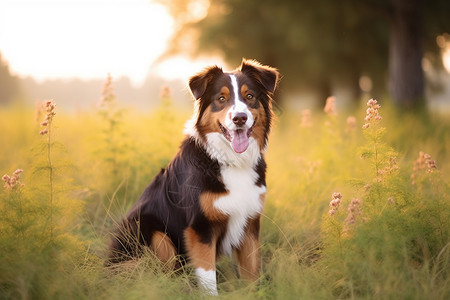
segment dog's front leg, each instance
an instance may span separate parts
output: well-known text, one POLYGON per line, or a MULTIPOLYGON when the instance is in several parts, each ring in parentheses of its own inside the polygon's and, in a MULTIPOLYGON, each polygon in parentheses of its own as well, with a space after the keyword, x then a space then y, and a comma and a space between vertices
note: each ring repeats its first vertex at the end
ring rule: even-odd
POLYGON ((258 217, 251 220, 248 225, 246 229, 244 238, 240 246, 236 251, 238 260, 239 268, 239 273, 242 278, 248 280, 254 281, 258 279, 261 265, 261 261, 259 239, 260 218, 258 217))
POLYGON ((209 295, 218 295, 216 277, 216 239, 212 237, 211 241, 205 242, 195 230, 191 227, 185 230, 185 240, 190 263, 194 268, 200 284, 209 295))

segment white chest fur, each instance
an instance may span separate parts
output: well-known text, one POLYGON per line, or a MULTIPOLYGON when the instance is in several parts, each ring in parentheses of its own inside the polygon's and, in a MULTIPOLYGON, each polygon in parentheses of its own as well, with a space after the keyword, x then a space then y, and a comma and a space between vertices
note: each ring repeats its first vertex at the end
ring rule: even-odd
POLYGON ((258 175, 251 167, 246 168, 242 168, 230 166, 221 166, 221 172, 222 178, 226 188, 229 192, 226 196, 221 197, 214 202, 214 208, 229 216, 227 231, 222 243, 222 251, 226 254, 231 255, 233 247, 237 247, 241 244, 244 234, 244 230, 247 224, 248 219, 255 217, 262 211, 263 205, 260 196, 266 192, 266 186, 259 187, 255 185, 258 175))

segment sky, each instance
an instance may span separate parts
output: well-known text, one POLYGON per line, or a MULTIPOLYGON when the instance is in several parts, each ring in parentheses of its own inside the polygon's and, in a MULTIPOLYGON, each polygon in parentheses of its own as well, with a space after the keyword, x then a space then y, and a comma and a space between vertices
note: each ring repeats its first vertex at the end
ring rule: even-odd
POLYGON ((2 57, 8 64, 12 73, 22 77, 31 76, 40 81, 47 79, 70 78, 92 79, 105 78, 109 72, 114 79, 125 75, 137 86, 143 83, 150 70, 167 79, 184 79, 201 69, 207 64, 215 63, 213 58, 192 62, 187 57, 179 56, 155 66, 155 61, 165 50, 171 36, 174 32, 174 21, 165 7, 150 0, 0 0, 0 50, 2 57))

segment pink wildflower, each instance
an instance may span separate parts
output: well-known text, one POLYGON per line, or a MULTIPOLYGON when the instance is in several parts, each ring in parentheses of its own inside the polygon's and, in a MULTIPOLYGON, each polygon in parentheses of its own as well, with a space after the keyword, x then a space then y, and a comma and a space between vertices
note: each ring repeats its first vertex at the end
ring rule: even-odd
POLYGON ((347 125, 346 130, 347 133, 349 133, 355 130, 356 126, 356 118, 353 116, 348 116, 347 120, 346 121, 347 125))
POLYGON ((160 97, 161 99, 170 98, 172 97, 172 93, 171 88, 167 85, 165 85, 161 87, 160 93, 160 97))
POLYGON ((337 114, 336 109, 336 104, 335 106, 336 98, 333 96, 331 96, 326 99, 326 103, 324 108, 324 112, 330 116, 335 115, 337 114))
POLYGON ((312 125, 311 118, 311 114, 312 114, 310 109, 306 109, 302 111, 301 123, 300 126, 303 127, 311 127, 312 125))
POLYGON ((329 211, 329 215, 334 215, 338 209, 341 202, 342 194, 338 192, 336 192, 332 194, 332 200, 331 200, 329 205, 331 208, 329 211))
POLYGON ((368 109, 367 107, 365 120, 366 122, 363 126, 364 130, 365 129, 369 128, 373 120, 375 121, 379 121, 383 118, 379 115, 379 110, 381 107, 375 99, 370 99, 367 103, 368 109))
POLYGON ((10 190, 16 187, 16 186, 20 186, 20 187, 24 186, 24 184, 20 182, 20 174, 24 171, 21 169, 16 169, 11 176, 7 175, 8 174, 3 175, 2 179, 5 183, 4 185, 5 189, 10 190))
POLYGON ((415 181, 416 177, 419 173, 421 171, 426 169, 426 173, 431 173, 437 168, 435 160, 432 159, 430 155, 421 151, 419 153, 419 157, 414 162, 413 167, 413 171, 410 177, 412 181, 413 186, 416 182, 415 181))
POLYGON ((355 198, 351 200, 351 202, 348 207, 348 215, 345 221, 348 224, 353 224, 356 222, 356 218, 361 214, 361 206, 360 208, 361 203, 359 199, 355 198))
POLYGON ((21 169, 17 169, 17 170, 13 172, 13 176, 18 176, 24 171, 21 169))
POLYGON ((112 82, 112 77, 108 72, 107 78, 102 90, 100 102, 100 107, 104 107, 106 105, 110 105, 114 103, 115 97, 114 88, 112 82))
POLYGON ((56 106, 51 100, 48 100, 43 104, 42 109, 45 113, 45 115, 44 120, 39 124, 44 127, 40 132, 41 136, 47 134, 52 121, 54 116, 56 114, 55 110, 56 106))
POLYGON ((377 178, 378 182, 381 182, 384 176, 387 175, 392 174, 398 171, 399 170, 399 166, 397 164, 396 157, 390 157, 389 161, 389 165, 387 166, 383 169, 379 169, 377 178))
POLYGON ((341 193, 340 192, 336 192, 332 194, 332 198, 335 199, 341 199, 342 197, 341 193))

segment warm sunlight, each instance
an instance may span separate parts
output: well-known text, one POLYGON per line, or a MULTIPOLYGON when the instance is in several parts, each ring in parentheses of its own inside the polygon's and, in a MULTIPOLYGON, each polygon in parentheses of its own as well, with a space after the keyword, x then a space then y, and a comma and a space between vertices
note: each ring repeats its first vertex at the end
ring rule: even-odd
POLYGON ((446 51, 443 54, 443 62, 444 66, 448 73, 450 73, 450 47, 447 47, 446 51))
POLYGON ((79 77, 84 79, 103 78, 110 72, 113 77, 128 76, 134 84, 141 84, 148 74, 151 65, 166 49, 168 40, 173 32, 173 20, 165 7, 148 0, 44 0, 31 1, 23 0, 0 0, 0 51, 4 60, 8 62, 12 73, 22 76, 32 76, 39 80, 51 78, 64 78, 79 77))
POLYGON ((189 77, 198 72, 202 71, 206 67, 214 65, 218 65, 223 67, 224 71, 230 71, 227 67, 225 63, 222 58, 216 57, 204 57, 193 60, 186 56, 180 55, 168 59, 163 61, 157 65, 154 71, 160 76, 165 79, 171 80, 174 79, 182 79, 183 81, 187 81, 189 77))

